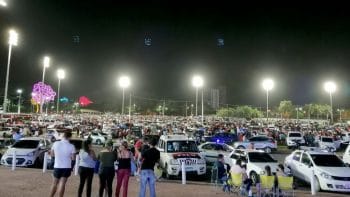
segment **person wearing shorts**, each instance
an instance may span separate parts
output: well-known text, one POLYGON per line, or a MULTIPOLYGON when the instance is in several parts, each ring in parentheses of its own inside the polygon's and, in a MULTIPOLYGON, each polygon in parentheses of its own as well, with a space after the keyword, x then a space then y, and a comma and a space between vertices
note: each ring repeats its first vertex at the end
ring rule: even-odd
POLYGON ((65 196, 64 195, 66 182, 67 182, 68 177, 70 177, 72 169, 72 162, 75 158, 75 152, 76 152, 74 147, 69 141, 72 135, 70 132, 65 132, 67 133, 64 133, 63 139, 54 143, 51 149, 51 154, 55 159, 54 163, 53 178, 53 182, 51 188, 50 197, 54 197, 56 193, 57 189, 58 191, 58 195, 61 197, 65 196))

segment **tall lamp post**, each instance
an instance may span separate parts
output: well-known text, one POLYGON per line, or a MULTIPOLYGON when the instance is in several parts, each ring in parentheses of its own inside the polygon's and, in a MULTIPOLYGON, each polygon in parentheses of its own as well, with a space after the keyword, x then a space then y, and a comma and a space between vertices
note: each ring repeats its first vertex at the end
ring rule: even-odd
POLYGON ((59 69, 57 70, 58 84, 57 99, 57 103, 56 112, 58 115, 59 111, 59 107, 60 91, 60 85, 61 79, 64 79, 65 77, 65 71, 63 69, 59 69))
MULTIPOLYGON (((46 82, 45 81, 45 72, 47 67, 48 69, 50 62, 50 58, 47 56, 45 56, 43 62, 43 70, 42 79, 42 83, 46 82)), ((44 112, 43 111, 43 107, 45 99, 46 98, 42 98, 42 94, 41 93, 41 97, 40 101, 41 99, 40 106, 40 113, 44 112)))
POLYGON ((337 110, 339 113, 339 121, 342 122, 342 112, 344 112, 344 109, 337 109, 337 110))
POLYGON ((264 79, 262 83, 263 88, 266 92, 266 119, 268 122, 269 112, 269 91, 272 90, 273 86, 274 88, 274 81, 271 79, 264 79))
POLYGON ((10 30, 9 33, 9 43, 8 41, 9 47, 8 59, 7 66, 6 79, 5 84, 5 88, 3 104, 3 112, 6 113, 7 111, 7 106, 8 100, 7 102, 8 86, 9 78, 10 64, 12 48, 12 46, 16 46, 18 42, 18 35, 16 31, 12 30, 10 30))
POLYGON ((299 121, 299 111, 303 110, 301 109, 303 108, 298 107, 296 108, 295 109, 297 113, 297 121, 299 121))
POLYGON ((333 121, 333 103, 332 92, 333 94, 336 90, 336 84, 334 82, 330 81, 324 83, 324 88, 327 93, 329 93, 330 99, 330 104, 331 110, 330 108, 331 120, 330 122, 332 125, 333 121))
MULTIPOLYGON (((196 106, 195 104, 196 108, 195 108, 196 110, 196 116, 198 116, 198 89, 202 87, 204 83, 203 78, 200 76, 194 76, 192 79, 192 84, 196 89, 196 106)), ((203 104, 203 88, 202 91, 202 124, 203 122, 203 107, 204 109, 203 104)))
POLYGON ((17 97, 19 97, 18 102, 18 112, 16 113, 20 114, 21 112, 21 95, 23 91, 21 90, 23 89, 17 89, 17 91, 16 91, 19 96, 17 97))
POLYGON ((128 88, 130 85, 130 78, 126 76, 123 76, 119 78, 119 84, 122 89, 122 113, 120 114, 124 115, 124 108, 125 92, 125 88, 128 88))

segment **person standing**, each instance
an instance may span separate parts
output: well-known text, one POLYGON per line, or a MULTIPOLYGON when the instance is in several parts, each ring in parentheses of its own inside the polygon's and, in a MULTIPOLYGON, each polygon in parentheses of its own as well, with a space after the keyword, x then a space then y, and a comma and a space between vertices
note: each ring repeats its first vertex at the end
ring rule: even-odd
POLYGON ((85 183, 86 182, 87 182, 86 189, 86 195, 87 197, 91 197, 91 188, 94 172, 94 168, 96 164, 96 159, 97 159, 94 151, 91 146, 91 141, 86 139, 83 143, 83 149, 80 151, 79 156, 80 160, 79 164, 79 168, 80 182, 78 192, 78 197, 81 197, 85 183))
POLYGON ((71 174, 72 168, 72 162, 75 158, 75 149, 74 147, 69 141, 72 135, 71 132, 65 132, 61 141, 58 141, 54 143, 51 149, 51 154, 55 159, 53 174, 53 182, 51 188, 50 197, 54 197, 58 187, 58 192, 60 197, 64 197, 65 187, 68 178, 71 174))
POLYGON ((128 187, 129 178, 131 173, 131 163, 133 156, 131 152, 131 151, 128 150, 128 143, 125 141, 124 140, 119 148, 118 155, 118 159, 119 165, 118 163, 117 177, 117 181, 115 197, 119 197, 121 186, 123 186, 123 197, 127 197, 128 187))
POLYGON ((114 177, 115 170, 114 163, 117 159, 117 154, 113 150, 113 143, 112 141, 108 141, 105 146, 105 149, 101 150, 97 158, 99 160, 100 164, 99 172, 100 184, 99 193, 99 197, 103 197, 103 194, 106 187, 107 187, 107 189, 108 197, 112 197, 112 185, 114 177))
POLYGON ((156 197, 155 186, 156 178, 154 172, 154 167, 156 163, 159 163, 160 156, 160 152, 154 147, 157 143, 155 139, 151 139, 149 145, 150 148, 144 151, 141 156, 142 158, 141 169, 140 182, 140 186, 139 197, 145 197, 146 193, 146 187, 147 183, 148 183, 150 191, 150 197, 156 197))

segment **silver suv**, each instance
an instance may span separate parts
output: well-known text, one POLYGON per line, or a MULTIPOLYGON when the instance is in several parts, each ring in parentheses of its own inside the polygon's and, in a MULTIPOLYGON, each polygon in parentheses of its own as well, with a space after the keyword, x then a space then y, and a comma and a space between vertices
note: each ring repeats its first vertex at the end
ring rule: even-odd
POLYGON ((247 140, 242 142, 238 142, 234 143, 234 148, 239 149, 245 149, 249 148, 250 144, 254 144, 254 149, 260 150, 264 150, 266 153, 270 153, 273 151, 277 150, 277 143, 270 137, 263 135, 258 135, 260 136, 255 136, 250 138, 247 140))

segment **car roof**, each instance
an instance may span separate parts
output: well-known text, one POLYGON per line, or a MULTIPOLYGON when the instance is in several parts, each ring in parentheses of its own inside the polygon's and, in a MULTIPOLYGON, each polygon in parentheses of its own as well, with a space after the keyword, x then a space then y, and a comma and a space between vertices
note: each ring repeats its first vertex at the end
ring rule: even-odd
POLYGON ((26 137, 24 138, 19 139, 21 140, 45 140, 45 138, 39 137, 26 137))
POLYGON ((298 152, 305 153, 309 153, 311 155, 316 155, 314 154, 321 155, 319 154, 326 155, 334 155, 334 153, 326 152, 323 151, 317 147, 301 147, 301 149, 299 150, 294 151, 293 153, 298 152))

